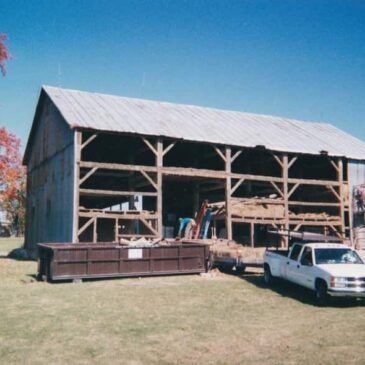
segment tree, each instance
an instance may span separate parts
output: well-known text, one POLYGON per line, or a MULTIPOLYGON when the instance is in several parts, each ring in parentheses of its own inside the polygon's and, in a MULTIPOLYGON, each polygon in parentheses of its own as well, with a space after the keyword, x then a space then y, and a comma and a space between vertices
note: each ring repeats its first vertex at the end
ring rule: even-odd
POLYGON ((22 165, 21 161, 20 144, 20 139, 13 134, 8 132, 3 126, 0 130, 0 208, 6 212, 7 217, 12 224, 12 231, 18 235, 24 233, 25 207, 25 169, 22 165))
POLYGON ((0 33, 0 70, 3 76, 5 76, 6 72, 6 69, 5 62, 11 59, 11 56, 5 44, 4 43, 7 39, 8 38, 6 34, 2 33, 0 33))

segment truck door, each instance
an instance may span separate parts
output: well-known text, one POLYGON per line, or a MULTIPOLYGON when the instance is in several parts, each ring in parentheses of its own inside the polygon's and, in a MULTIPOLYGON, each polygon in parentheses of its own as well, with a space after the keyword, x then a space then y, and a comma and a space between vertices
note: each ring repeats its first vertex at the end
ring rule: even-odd
POLYGON ((305 247, 300 258, 299 266, 298 268, 298 272, 299 284, 308 288, 314 289, 314 285, 313 264, 313 251, 311 247, 305 247))
POLYGON ((292 249, 289 256, 286 260, 285 265, 286 268, 285 273, 285 277, 286 279, 295 283, 299 283, 300 277, 298 271, 298 266, 299 264, 298 259, 302 250, 303 246, 298 244, 295 244, 292 249))

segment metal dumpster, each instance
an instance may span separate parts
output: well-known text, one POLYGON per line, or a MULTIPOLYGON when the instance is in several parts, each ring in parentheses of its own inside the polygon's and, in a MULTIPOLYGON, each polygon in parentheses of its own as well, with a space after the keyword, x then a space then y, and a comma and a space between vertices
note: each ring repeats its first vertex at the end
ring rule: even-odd
POLYGON ((203 273, 207 271, 209 255, 209 245, 194 243, 184 243, 144 247, 133 247, 111 243, 104 243, 56 244, 39 244, 38 278, 52 281, 61 280, 92 278, 147 276, 158 275, 203 273))

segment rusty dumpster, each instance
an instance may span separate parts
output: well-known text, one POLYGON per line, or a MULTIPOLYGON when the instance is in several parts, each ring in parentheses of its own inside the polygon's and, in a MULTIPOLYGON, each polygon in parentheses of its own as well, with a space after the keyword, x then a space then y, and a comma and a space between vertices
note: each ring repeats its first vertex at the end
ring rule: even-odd
POLYGON ((112 243, 100 243, 52 244, 39 244, 38 278, 49 281, 82 279, 87 278, 132 277, 177 274, 192 274, 206 272, 209 258, 209 245, 194 243, 184 243, 144 247, 134 247, 112 243))

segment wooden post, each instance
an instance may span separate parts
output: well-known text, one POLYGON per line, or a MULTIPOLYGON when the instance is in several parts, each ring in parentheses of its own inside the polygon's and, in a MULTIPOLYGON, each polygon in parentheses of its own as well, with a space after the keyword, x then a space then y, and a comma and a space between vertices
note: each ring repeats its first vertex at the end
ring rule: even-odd
POLYGON ((254 245, 255 237, 255 226, 253 222, 251 222, 250 225, 250 237, 251 247, 254 248, 255 244, 254 245))
POLYGON ((157 213, 158 217, 157 224, 157 229, 158 233, 162 238, 163 234, 163 216, 162 212, 163 208, 162 199, 162 178, 163 156, 163 142, 161 138, 158 138, 157 143, 156 165, 157 169, 157 213))
POLYGON ((199 184, 195 183, 193 187, 193 209, 192 216, 193 218, 198 211, 200 207, 199 203, 200 199, 200 188, 199 184))
POLYGON ((225 152, 225 172, 227 173, 226 182, 225 196, 226 214, 226 226, 227 238, 228 240, 232 240, 232 230, 231 209, 231 182, 232 184, 231 177, 231 149, 230 147, 226 147, 225 152))
POLYGON ((342 225, 341 226, 341 235, 344 239, 345 237, 345 225, 346 227, 345 220, 345 215, 344 198, 343 179, 343 160, 339 157, 338 164, 338 179, 339 185, 340 205, 340 213, 342 225))
MULTIPOLYGON (((284 227, 287 232, 288 232, 290 226, 289 225, 289 202, 288 181, 289 169, 288 160, 288 156, 286 153, 283 155, 282 166, 283 188, 284 202, 284 227)), ((285 237, 284 244, 287 248, 288 246, 288 237, 285 237)))
POLYGON ((79 228, 79 196, 80 174, 81 148, 82 142, 82 132, 76 130, 74 133, 74 181, 73 204, 73 223, 72 238, 72 242, 77 243, 79 242, 79 238, 78 234, 79 228))

